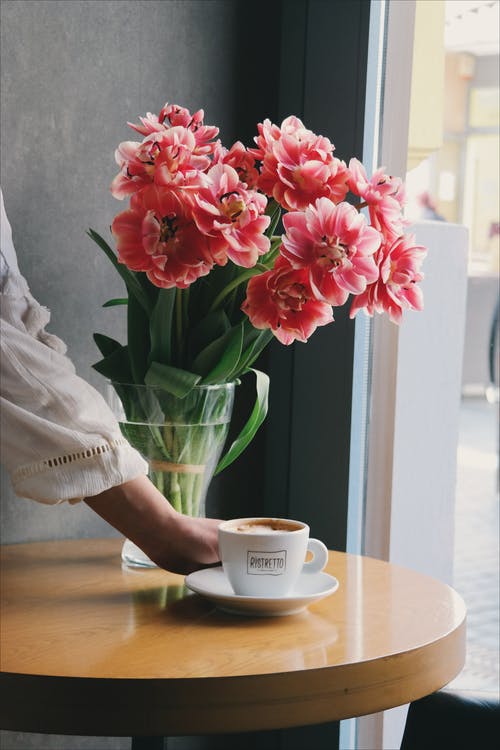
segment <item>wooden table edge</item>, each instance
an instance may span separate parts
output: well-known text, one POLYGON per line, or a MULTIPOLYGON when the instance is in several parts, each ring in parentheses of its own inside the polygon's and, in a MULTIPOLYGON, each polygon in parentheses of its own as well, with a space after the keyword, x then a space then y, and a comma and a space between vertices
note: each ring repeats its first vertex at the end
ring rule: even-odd
POLYGON ((107 736, 190 735, 280 729, 338 720, 373 713, 404 704, 440 689, 454 678, 465 665, 465 616, 459 625, 441 638, 411 650, 360 663, 338 665, 299 672, 222 677, 121 679, 46 676, 0 672, 2 699, 0 707, 0 727, 5 730, 74 735, 107 736))

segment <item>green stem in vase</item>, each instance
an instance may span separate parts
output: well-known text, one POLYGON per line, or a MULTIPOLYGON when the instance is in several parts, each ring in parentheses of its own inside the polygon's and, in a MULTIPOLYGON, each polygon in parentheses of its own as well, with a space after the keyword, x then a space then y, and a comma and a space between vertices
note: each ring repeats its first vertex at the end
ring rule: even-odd
POLYGON ((124 434, 150 463, 149 475, 151 480, 176 511, 195 517, 204 514, 204 501, 208 483, 218 458, 228 429, 227 411, 227 394, 232 390, 219 386, 205 388, 185 399, 177 399, 166 393, 157 395, 141 393, 137 408, 131 410, 130 415, 135 421, 121 424, 124 434), (159 405, 163 414, 159 416, 159 405))
POLYGON ((183 478, 184 482, 184 504, 185 510, 184 512, 188 515, 196 515, 195 511, 193 493, 193 485, 194 479, 196 475, 192 474, 185 474, 183 478))
POLYGON ((165 441, 162 436, 161 428, 150 424, 149 428, 155 447, 157 448, 161 456, 168 460, 168 456, 169 458, 168 450, 166 450, 166 446, 165 441))
POLYGON ((169 424, 164 424, 163 429, 163 443, 166 457, 171 460, 175 459, 174 458, 173 453, 173 438, 172 433, 173 429, 169 424))
POLYGON ((163 472, 154 470, 150 470, 150 478, 153 483, 158 490, 164 495, 164 481, 163 472))
MULTIPOLYGON (((189 448, 190 440, 189 432, 186 434, 183 426, 174 426, 172 430, 173 436, 173 451, 174 461, 181 464, 189 463, 189 457, 186 453, 186 450, 189 455, 189 448)), ((190 508, 190 499, 187 494, 186 481, 189 475, 184 472, 175 472, 171 475, 174 486, 178 487, 180 502, 180 509, 183 514, 191 515, 190 508)))
POLYGON ((176 511, 183 513, 183 504, 181 487, 179 483, 179 476, 177 472, 172 472, 171 475, 170 485, 170 490, 169 497, 167 498, 176 511))
POLYGON ((200 515, 200 510, 201 496, 203 491, 205 480, 205 473, 196 475, 194 483, 193 492, 195 499, 194 515, 196 516, 200 515))
MULTIPOLYGON (((199 465, 205 466, 207 453, 210 448, 206 444, 210 442, 211 436, 211 427, 195 427, 193 431, 194 433, 193 447, 194 449, 193 462, 199 465)), ((206 466, 201 474, 193 475, 191 487, 192 501, 192 513, 195 517, 200 515, 200 496, 206 469, 206 466)))

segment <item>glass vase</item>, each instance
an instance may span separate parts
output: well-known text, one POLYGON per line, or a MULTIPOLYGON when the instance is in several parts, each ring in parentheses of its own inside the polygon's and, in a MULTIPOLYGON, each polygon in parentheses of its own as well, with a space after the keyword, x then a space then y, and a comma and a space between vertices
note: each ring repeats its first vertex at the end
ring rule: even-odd
MULTIPOLYGON (((112 409, 119 422, 123 434, 145 459, 149 466, 148 477, 177 511, 192 516, 204 516, 207 491, 222 451, 228 433, 233 407, 235 383, 194 387, 184 398, 179 398, 157 386, 135 385, 110 382, 108 398, 112 409)), ((125 540, 122 552, 122 560, 129 565, 147 567, 157 567, 131 540, 125 540)))

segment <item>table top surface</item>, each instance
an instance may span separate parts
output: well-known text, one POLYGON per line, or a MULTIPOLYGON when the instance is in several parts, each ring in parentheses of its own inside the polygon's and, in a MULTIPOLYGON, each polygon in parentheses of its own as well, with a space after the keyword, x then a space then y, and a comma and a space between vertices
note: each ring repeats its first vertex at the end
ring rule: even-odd
MULTIPOLYGON (((366 557, 331 552, 327 571, 339 580, 339 590, 298 614, 281 617, 245 617, 223 613, 207 600, 186 590, 183 577, 157 569, 134 569, 121 566, 121 539, 85 539, 2 546, 1 551, 1 669, 12 699, 2 713, 5 727, 37 731, 43 722, 56 721, 55 700, 63 701, 74 690, 90 702, 130 700, 128 723, 107 727, 105 719, 77 717, 59 723, 59 731, 118 734, 141 733, 133 707, 139 688, 144 699, 148 689, 162 707, 156 725, 159 734, 191 734, 212 731, 240 731, 257 727, 248 723, 248 708, 251 704, 253 719, 261 714, 260 728, 272 728, 345 718, 408 702, 443 686, 461 670, 465 657, 465 607, 457 592, 440 582, 408 569, 366 557), (23 718, 13 704, 18 690, 32 698, 51 687, 43 714, 26 718, 26 696, 23 718), (193 730, 193 706, 199 704, 199 720, 193 730)), ((108 710, 108 725, 114 723, 108 710)))

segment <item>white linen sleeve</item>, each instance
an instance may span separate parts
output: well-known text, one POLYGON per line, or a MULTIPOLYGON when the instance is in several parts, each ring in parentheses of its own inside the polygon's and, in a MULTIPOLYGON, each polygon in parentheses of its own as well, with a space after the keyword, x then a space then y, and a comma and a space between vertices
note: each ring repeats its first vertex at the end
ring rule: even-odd
POLYGON ((9 473, 15 494, 52 505, 66 500, 72 502, 96 495, 111 487, 147 473, 147 464, 136 450, 123 437, 116 419, 103 398, 93 387, 76 375, 73 364, 65 354, 65 346, 61 340, 44 330, 51 316, 31 295, 25 280, 18 272, 17 265, 5 250, 4 235, 2 230, 1 341, 1 403, 0 418, 2 461, 9 473))

